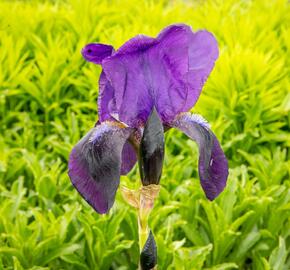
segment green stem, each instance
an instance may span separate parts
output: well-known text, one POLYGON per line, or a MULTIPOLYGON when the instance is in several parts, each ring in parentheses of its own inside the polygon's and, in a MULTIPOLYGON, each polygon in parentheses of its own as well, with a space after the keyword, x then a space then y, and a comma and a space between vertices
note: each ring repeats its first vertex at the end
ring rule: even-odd
POLYGON ((145 209, 140 207, 139 209, 138 216, 138 226, 139 238, 139 242, 140 254, 144 246, 149 235, 148 220, 149 215, 151 211, 151 208, 149 212, 148 209, 145 209))
MULTIPOLYGON (((125 200, 132 206, 138 210, 138 223, 139 245, 139 249, 141 253, 147 240, 149 236, 149 232, 148 222, 149 216, 153 208, 155 199, 158 195, 160 189, 159 185, 153 185, 143 186, 138 190, 131 190, 125 187, 121 187, 122 194, 125 200)), ((140 264, 138 269, 141 269, 140 264)))

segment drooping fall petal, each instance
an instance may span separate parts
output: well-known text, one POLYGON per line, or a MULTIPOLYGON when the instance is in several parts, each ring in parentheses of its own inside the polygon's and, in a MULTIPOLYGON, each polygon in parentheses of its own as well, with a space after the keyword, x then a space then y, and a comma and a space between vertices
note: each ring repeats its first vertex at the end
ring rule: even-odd
POLYGON ((119 185, 122 156, 123 147, 131 133, 131 129, 120 127, 117 123, 105 122, 90 130, 77 144, 73 149, 70 155, 69 162, 69 175, 72 183, 82 196, 97 212, 102 214, 108 212, 114 203, 116 191, 119 185))
POLYGON ((185 113, 178 116, 174 122, 173 120, 172 126, 177 128, 184 132, 188 137, 197 142, 199 149, 199 161, 198 163, 201 185, 208 199, 211 200, 215 199, 222 191, 226 185, 228 174, 228 163, 223 151, 216 137, 210 129, 207 123, 201 116, 188 113, 185 113))

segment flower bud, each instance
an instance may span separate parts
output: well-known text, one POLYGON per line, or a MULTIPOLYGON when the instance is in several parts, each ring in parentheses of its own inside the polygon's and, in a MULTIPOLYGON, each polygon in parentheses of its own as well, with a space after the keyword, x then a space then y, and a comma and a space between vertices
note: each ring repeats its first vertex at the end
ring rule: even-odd
POLYGON ((155 108, 154 107, 146 123, 140 145, 139 152, 139 167, 142 184, 146 186, 147 185, 154 184, 158 185, 161 177, 164 157, 164 131, 162 123, 155 108))
POLYGON ((155 240, 153 235, 151 231, 150 232, 148 238, 141 253, 140 258, 140 265, 142 270, 150 270, 154 268, 156 266, 157 262, 157 248, 155 240))

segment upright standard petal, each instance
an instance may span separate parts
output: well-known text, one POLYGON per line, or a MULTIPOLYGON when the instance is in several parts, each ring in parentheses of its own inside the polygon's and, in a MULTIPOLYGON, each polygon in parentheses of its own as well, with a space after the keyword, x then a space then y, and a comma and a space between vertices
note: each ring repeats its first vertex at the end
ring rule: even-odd
POLYGON ((109 121, 114 121, 114 119, 113 115, 118 115, 118 112, 116 108, 116 104, 114 94, 114 90, 107 78, 103 71, 102 72, 99 79, 99 86, 98 107, 98 114, 100 122, 109 121))
POLYGON ((177 128, 184 132, 188 137, 197 142, 199 149, 199 174, 202 187, 208 199, 211 200, 215 199, 222 191, 226 185, 228 174, 228 163, 226 158, 216 137, 210 129, 207 123, 201 116, 188 113, 185 113, 178 116, 174 122, 173 120, 172 126, 177 128))
POLYGON ((126 43, 118 50, 102 62, 103 69, 114 91, 114 95, 117 109, 119 113, 120 120, 132 126, 137 126, 141 123, 145 123, 154 105, 155 106, 163 122, 171 122, 178 113, 186 111, 194 105, 200 94, 202 87, 214 65, 215 61, 218 56, 218 49, 216 40, 211 33, 204 31, 193 33, 190 27, 185 25, 172 25, 163 30, 156 39, 144 36, 138 36, 130 40, 126 43))
MULTIPOLYGON (((145 123, 154 105, 153 97, 148 90, 147 74, 143 71, 146 64, 146 52, 152 45, 152 39, 143 36, 139 36, 132 39, 122 46, 117 52, 103 62, 102 66, 105 73, 114 90, 114 95, 119 118, 121 121, 126 123, 130 126, 137 127, 145 123)), ((150 72, 149 66, 146 73, 150 72)))
POLYGON ((68 173, 72 183, 82 196, 97 212, 102 214, 107 212, 113 205, 115 198, 116 191, 119 185, 121 164, 122 150, 124 145, 131 133, 131 129, 124 128, 113 122, 104 122, 89 131, 78 143, 73 149, 70 155, 69 162, 69 171, 68 173))
POLYGON ((86 45, 82 50, 82 54, 86 61, 92 62, 96 64, 101 64, 102 60, 111 55, 114 49, 111 45, 102 44, 98 43, 93 43, 86 45))

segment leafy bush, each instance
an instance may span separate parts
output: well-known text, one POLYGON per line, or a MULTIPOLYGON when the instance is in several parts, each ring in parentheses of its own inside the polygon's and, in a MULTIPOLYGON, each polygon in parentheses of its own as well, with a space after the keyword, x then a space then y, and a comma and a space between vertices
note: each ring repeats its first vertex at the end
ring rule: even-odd
MULTIPOLYGON (((219 138, 228 157, 231 169, 227 188, 215 202, 207 201, 200 187, 197 172, 197 146, 176 130, 169 131, 166 135, 166 157, 160 196, 149 221, 158 243, 158 269, 198 270, 247 269, 263 269, 290 270, 290 164, 289 160, 290 92, 290 8, 287 0, 225 1, 153 1, 121 0, 15 1, 1 1, 0 3, 0 150, 0 269, 136 269, 138 260, 137 226, 136 213, 126 205, 118 192, 116 204, 109 215, 99 216, 81 198, 73 188, 67 175, 67 161, 70 150, 79 139, 97 121, 96 106, 100 68, 83 60, 79 52, 85 44, 92 41, 113 44, 116 48, 132 36, 141 33, 154 36, 166 25, 176 22, 183 22, 192 25, 193 29, 205 28, 214 33, 219 42, 220 56, 197 105, 193 110, 202 114, 213 124, 212 128, 219 138)), ((137 168, 121 180, 122 184, 131 187, 139 187, 137 168)))

